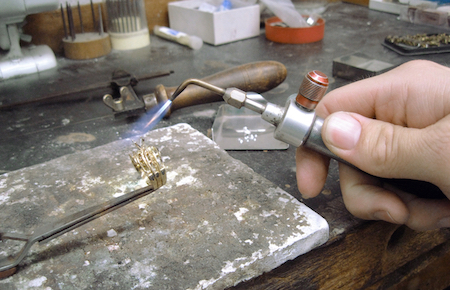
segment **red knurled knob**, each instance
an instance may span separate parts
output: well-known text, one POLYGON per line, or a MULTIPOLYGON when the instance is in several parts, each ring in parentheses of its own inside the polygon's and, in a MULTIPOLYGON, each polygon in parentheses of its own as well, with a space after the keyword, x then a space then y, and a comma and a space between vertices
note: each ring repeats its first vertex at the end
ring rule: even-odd
POLYGON ((298 94, 296 98, 296 103, 301 106, 308 110, 313 110, 325 94, 327 90, 329 82, 327 76, 323 73, 317 70, 307 72, 300 86, 298 94))

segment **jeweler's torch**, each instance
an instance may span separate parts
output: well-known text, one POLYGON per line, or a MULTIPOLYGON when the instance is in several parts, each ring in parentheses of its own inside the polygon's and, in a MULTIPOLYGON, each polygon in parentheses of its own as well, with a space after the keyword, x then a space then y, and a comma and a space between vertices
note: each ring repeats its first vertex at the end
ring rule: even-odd
MULTIPOLYGON (((179 86, 172 96, 172 100, 184 90, 188 85, 193 84, 203 87, 223 96, 223 98, 226 102, 234 107, 239 108, 244 107, 260 114, 263 119, 275 126, 274 137, 279 140, 287 143, 296 147, 304 146, 324 155, 355 168, 355 166, 342 159, 330 151, 325 145, 321 135, 321 131, 324 120, 316 115, 314 109, 325 94, 328 87, 328 79, 326 75, 319 71, 315 70, 308 73, 304 78, 300 86, 298 94, 294 94, 289 97, 284 108, 280 106, 268 102, 262 103, 255 101, 248 97, 246 92, 235 88, 230 88, 224 89, 197 79, 188 79, 179 86)), ((422 198, 442 199, 446 197, 438 187, 433 184, 424 181, 405 179, 395 179, 381 178, 382 181, 407 192, 422 198)))
POLYGON ((328 87, 328 77, 320 71, 315 70, 306 74, 300 86, 298 94, 291 95, 288 99, 284 108, 269 102, 263 104, 253 100, 247 96, 247 92, 234 88, 230 88, 224 89, 197 79, 188 79, 181 84, 174 93, 172 97, 174 98, 182 92, 188 85, 193 84, 203 87, 223 96, 223 98, 226 102, 234 107, 239 108, 244 107, 260 114, 263 119, 275 126, 274 137, 279 140, 287 143, 296 147, 304 146, 346 164, 350 164, 333 153, 324 145, 321 135, 321 130, 324 120, 315 114, 314 109, 318 103, 325 94, 328 87))

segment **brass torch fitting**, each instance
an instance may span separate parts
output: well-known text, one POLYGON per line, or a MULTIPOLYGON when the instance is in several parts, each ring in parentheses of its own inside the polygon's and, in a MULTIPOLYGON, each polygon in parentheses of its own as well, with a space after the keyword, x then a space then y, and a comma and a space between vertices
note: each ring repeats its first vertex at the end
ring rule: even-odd
POLYGON ((310 111, 314 109, 325 94, 327 90, 329 84, 328 77, 323 73, 317 70, 314 70, 307 73, 304 78, 300 86, 299 91, 296 97, 296 104, 310 111))

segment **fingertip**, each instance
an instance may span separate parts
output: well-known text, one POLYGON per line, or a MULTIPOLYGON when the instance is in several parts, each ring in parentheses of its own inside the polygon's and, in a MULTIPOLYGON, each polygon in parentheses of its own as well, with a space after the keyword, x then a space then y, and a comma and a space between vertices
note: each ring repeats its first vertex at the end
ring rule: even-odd
POLYGON ((345 201, 348 210, 357 217, 368 220, 380 220, 395 224, 407 224, 409 217, 409 211, 405 204, 393 193, 387 190, 385 190, 376 186, 365 186, 364 189, 365 193, 357 193, 351 199, 347 197, 345 201))
POLYGON ((382 183, 378 178, 368 175, 348 166, 341 165, 340 169, 341 189, 346 207, 353 215, 362 219, 369 220, 382 220, 390 223, 399 224, 403 224, 407 223, 410 214, 408 208, 402 199, 393 192, 382 187, 382 183))
POLYGON ((328 172, 329 159, 315 152, 303 147, 299 147, 296 152, 296 170, 297 186, 300 193, 304 199, 312 198, 320 194, 322 189, 325 184, 328 172))
POLYGON ((402 195, 411 214, 409 218, 406 223, 407 226, 415 230, 420 231, 431 230, 441 228, 445 228, 450 227, 450 200, 446 199, 427 199, 419 198, 412 196, 408 194, 402 194, 402 195))
POLYGON ((437 222, 437 227, 440 228, 450 228, 450 216, 448 217, 443 218, 437 222))

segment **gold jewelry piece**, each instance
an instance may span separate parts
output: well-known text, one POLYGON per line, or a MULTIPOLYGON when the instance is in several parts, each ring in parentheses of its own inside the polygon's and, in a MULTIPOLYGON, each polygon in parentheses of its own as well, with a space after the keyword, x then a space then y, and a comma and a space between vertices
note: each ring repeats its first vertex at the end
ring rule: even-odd
POLYGON ((140 145, 134 142, 138 150, 130 154, 131 161, 136 169, 146 181, 148 185, 152 186, 155 190, 164 185, 167 181, 166 172, 165 166, 164 166, 160 152, 156 147, 152 146, 148 146, 144 145, 144 139, 141 139, 140 145))

